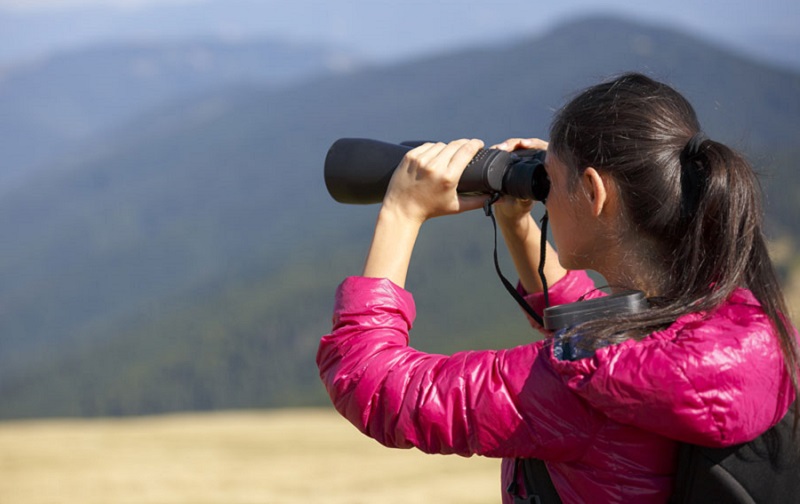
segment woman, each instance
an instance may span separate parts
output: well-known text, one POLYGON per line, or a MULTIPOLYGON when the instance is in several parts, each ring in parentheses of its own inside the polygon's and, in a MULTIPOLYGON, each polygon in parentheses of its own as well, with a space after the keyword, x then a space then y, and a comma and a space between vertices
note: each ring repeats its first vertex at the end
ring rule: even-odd
MULTIPOLYGON (((503 489, 516 478, 514 458, 542 458, 563 502, 666 502, 673 490, 678 442, 723 447, 752 440, 784 417, 797 393, 797 344, 795 331, 781 315, 787 311, 763 242, 759 186, 750 166, 732 150, 703 136, 691 105, 673 89, 641 75, 629 74, 585 90, 557 114, 550 132, 551 141, 511 139, 496 148, 547 148, 546 169, 552 185, 546 203, 558 256, 551 249, 544 270, 551 306, 600 296, 584 270, 597 270, 614 290, 635 289, 645 292, 652 306, 640 315, 590 322, 538 342, 507 350, 462 352, 451 356, 430 355, 409 348, 407 336, 416 312, 411 294, 403 289, 412 250, 421 225, 430 218, 481 208, 486 196, 459 196, 454 189, 465 166, 483 144, 478 139, 423 145, 410 152, 396 170, 384 200, 362 276, 345 279, 337 292, 333 332, 322 339, 317 359, 321 376, 338 411, 365 433, 389 447, 416 447, 426 452, 503 457, 503 489)), ((497 205, 497 218, 520 277, 520 291, 537 312, 543 311, 543 284, 538 275, 540 232, 530 214, 531 201, 503 201, 497 205)))

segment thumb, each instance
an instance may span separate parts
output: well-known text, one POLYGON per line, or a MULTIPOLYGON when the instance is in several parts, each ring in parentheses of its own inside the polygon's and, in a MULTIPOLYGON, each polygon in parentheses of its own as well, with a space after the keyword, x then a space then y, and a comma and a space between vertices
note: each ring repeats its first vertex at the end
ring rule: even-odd
POLYGON ((481 194, 479 195, 458 195, 459 205, 459 213, 478 209, 483 207, 486 201, 490 199, 491 195, 481 194))

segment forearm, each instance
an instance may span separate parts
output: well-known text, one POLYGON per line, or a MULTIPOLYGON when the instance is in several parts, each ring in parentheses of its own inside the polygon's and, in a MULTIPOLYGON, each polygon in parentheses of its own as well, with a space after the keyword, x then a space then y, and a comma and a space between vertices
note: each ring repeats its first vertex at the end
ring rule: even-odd
MULTIPOLYGON (((510 220, 498 219, 498 223, 522 284, 527 292, 532 293, 543 291, 543 286, 538 272, 542 235, 531 214, 527 214, 524 218, 510 220)), ((567 271, 560 265, 556 252, 548 242, 544 272, 548 285, 552 285, 565 276, 567 271)))
POLYGON ((374 278, 387 278, 400 287, 404 287, 414 246, 422 224, 406 218, 383 207, 379 213, 372 242, 368 252, 362 276, 374 278))

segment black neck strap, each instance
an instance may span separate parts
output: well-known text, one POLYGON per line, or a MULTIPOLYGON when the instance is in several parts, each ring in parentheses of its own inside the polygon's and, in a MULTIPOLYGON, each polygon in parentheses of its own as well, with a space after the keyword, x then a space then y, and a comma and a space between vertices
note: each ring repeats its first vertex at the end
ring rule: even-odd
MULTIPOLYGON (((502 274, 499 263, 497 247, 497 225, 495 217, 492 210, 492 205, 501 197, 501 193, 494 193, 484 204, 484 213, 491 218, 494 229, 494 262, 496 271, 506 289, 528 315, 540 325, 544 326, 542 317, 534 311, 510 281, 502 274)), ((543 286, 544 301, 545 307, 549 306, 548 287, 544 272, 544 268, 547 242, 546 238, 548 219, 548 215, 546 210, 541 220, 541 236, 540 260, 538 268, 538 272, 543 286)))

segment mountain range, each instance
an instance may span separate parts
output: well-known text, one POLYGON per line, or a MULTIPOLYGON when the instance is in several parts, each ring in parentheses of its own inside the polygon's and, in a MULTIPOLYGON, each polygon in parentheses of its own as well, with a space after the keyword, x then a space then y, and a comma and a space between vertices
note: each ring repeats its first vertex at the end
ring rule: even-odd
POLYGON ((5 69, 0 75, 0 150, 4 154, 0 166, 0 188, 18 180, 61 156, 71 155, 73 149, 84 142, 97 139, 98 134, 126 123, 147 110, 156 109, 178 99, 192 100, 224 87, 253 85, 263 88, 278 88, 317 74, 346 71, 357 65, 353 56, 331 47, 294 44, 269 40, 229 42, 208 38, 179 41, 113 43, 60 53, 5 69))
MULTIPOLYGON (((470 49, 387 65, 364 66, 345 73, 320 72, 278 87, 257 82, 233 83, 148 108, 111 128, 104 127, 67 156, 50 162, 0 201, 0 342, 0 417, 138 414, 179 410, 258 407, 316 404, 325 401, 313 361, 317 340, 327 330, 335 286, 345 275, 358 274, 378 208, 338 205, 326 194, 321 169, 327 148, 339 137, 366 137, 392 141, 478 137, 490 143, 512 136, 545 136, 553 111, 581 88, 624 71, 640 71, 673 84, 693 102, 708 135, 743 150, 764 173, 770 223, 775 233, 796 240, 799 184, 792 171, 800 143, 800 73, 761 63, 675 30, 603 17, 573 21, 537 37, 499 46, 470 49)), ((485 216, 474 214, 430 222, 420 238, 408 282, 420 308, 413 336, 416 347, 439 352, 520 344, 537 337, 502 289, 491 264, 493 231, 485 216)))

